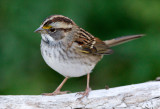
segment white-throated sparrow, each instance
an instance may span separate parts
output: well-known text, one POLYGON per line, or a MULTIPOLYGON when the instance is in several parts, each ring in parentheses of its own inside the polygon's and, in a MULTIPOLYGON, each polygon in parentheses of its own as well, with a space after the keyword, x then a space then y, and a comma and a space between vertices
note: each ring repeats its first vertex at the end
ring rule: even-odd
POLYGON ((102 59, 103 55, 107 55, 112 53, 111 47, 140 37, 144 35, 134 35, 121 37, 105 41, 101 41, 100 39, 95 37, 86 31, 75 24, 72 20, 67 17, 60 15, 54 15, 45 19, 38 29, 34 31, 40 33, 41 33, 42 38, 41 43, 41 53, 46 63, 53 69, 65 77, 65 78, 56 90, 52 93, 47 93, 44 95, 54 95, 67 93, 67 91, 61 92, 60 89, 61 89, 63 85, 69 77, 79 77, 85 75, 87 75, 87 87, 84 93, 80 93, 82 94, 82 98, 86 96, 88 96, 90 90, 89 86, 89 82, 90 74, 93 68, 94 68, 98 61, 102 59))

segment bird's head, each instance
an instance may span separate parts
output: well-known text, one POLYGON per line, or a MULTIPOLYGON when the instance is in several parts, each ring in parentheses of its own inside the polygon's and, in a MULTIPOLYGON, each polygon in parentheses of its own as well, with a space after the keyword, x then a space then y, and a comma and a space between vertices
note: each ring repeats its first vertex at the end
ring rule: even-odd
POLYGON ((67 17, 60 15, 53 15, 49 17, 44 20, 38 29, 34 30, 36 31, 34 32, 41 33, 42 39, 45 41, 55 41, 63 39, 65 37, 72 32, 73 27, 77 25, 72 21, 72 20, 67 17))

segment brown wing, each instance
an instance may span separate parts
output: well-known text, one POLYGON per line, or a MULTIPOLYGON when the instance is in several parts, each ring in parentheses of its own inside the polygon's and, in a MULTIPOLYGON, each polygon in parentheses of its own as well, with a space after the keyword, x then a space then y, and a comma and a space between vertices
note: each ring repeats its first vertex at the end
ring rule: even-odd
POLYGON ((81 28, 80 29, 80 33, 79 31, 78 36, 75 40, 75 42, 79 44, 80 45, 82 49, 81 48, 81 52, 85 53, 94 54, 111 54, 112 52, 111 48, 110 50, 109 48, 104 42, 97 38, 96 38, 92 35, 81 28))

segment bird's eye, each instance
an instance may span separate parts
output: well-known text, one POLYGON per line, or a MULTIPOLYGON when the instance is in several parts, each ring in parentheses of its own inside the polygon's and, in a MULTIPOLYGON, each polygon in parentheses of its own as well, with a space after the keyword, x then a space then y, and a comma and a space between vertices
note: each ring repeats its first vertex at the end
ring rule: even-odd
POLYGON ((51 32, 55 32, 57 30, 55 28, 51 28, 50 30, 51 32))

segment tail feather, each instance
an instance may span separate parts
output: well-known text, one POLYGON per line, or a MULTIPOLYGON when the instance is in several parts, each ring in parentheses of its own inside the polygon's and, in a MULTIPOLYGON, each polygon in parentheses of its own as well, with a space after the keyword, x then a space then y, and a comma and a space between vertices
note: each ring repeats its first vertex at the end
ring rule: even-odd
POLYGON ((110 47, 115 46, 129 41, 139 38, 143 36, 144 36, 144 34, 141 34, 137 35, 132 35, 120 37, 114 39, 103 41, 110 47))

